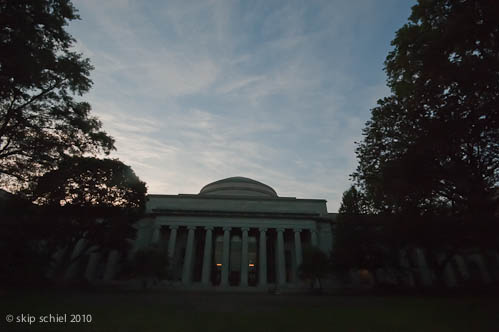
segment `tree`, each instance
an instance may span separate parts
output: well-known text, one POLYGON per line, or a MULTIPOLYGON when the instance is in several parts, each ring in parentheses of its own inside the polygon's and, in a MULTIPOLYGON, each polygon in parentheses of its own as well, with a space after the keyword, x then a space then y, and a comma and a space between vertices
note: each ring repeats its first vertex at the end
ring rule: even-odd
POLYGON ((433 1, 420 1, 413 7, 410 22, 400 29, 392 43, 394 50, 389 54, 385 63, 389 86, 393 95, 378 102, 378 107, 372 110, 372 117, 364 130, 364 139, 358 147, 359 166, 354 177, 375 200, 379 209, 393 212, 408 211, 419 213, 446 210, 451 214, 493 213, 496 202, 493 197, 499 182, 499 62, 497 56, 499 49, 499 25, 499 4, 495 1, 464 1, 437 0, 433 1))
POLYGON ((366 200, 362 193, 353 186, 351 188, 344 192, 338 216, 334 225, 334 233, 333 249, 331 257, 332 269, 341 275, 348 276, 348 272, 355 270, 368 270, 372 272, 376 281, 376 270, 381 269, 398 275, 402 272, 399 260, 398 253, 403 246, 404 237, 400 231, 396 231, 397 224, 391 215, 373 215, 370 208, 366 206, 366 200))
POLYGON ((47 237, 51 231, 50 227, 41 227, 39 220, 36 217, 37 207, 28 200, 22 199, 15 195, 0 195, 0 226, 3 230, 0 233, 0 254, 3 259, 0 269, 0 282, 8 287, 19 286, 25 287, 38 286, 45 282, 45 273, 51 261, 50 256, 45 246, 41 245, 41 240, 47 237))
POLYGON ((35 211, 29 214, 28 218, 14 218, 21 228, 15 228, 21 231, 24 226, 32 232, 30 236, 44 243, 43 249, 51 258, 58 250, 64 250, 59 272, 63 272, 67 266, 93 251, 108 251, 114 249, 124 252, 128 250, 130 244, 129 240, 135 236, 135 230, 132 226, 142 215, 145 205, 146 186, 135 174, 131 168, 118 160, 77 157, 71 157, 62 161, 56 169, 46 173, 39 179, 36 187, 26 196, 37 203, 34 207, 35 211), (84 241, 79 255, 71 258, 71 251, 79 241, 84 241))
POLYGON ((413 8, 408 23, 398 30, 392 44, 394 48, 387 57, 385 67, 392 95, 379 101, 363 131, 363 139, 356 149, 359 164, 353 176, 358 187, 377 213, 394 216, 404 227, 397 227, 401 231, 408 228, 413 231, 403 233, 407 245, 424 248, 435 255, 445 254, 439 260, 439 272, 457 252, 473 248, 478 249, 499 248, 499 243, 493 234, 497 234, 498 224, 496 213, 498 204, 497 190, 499 182, 499 57, 499 2, 491 0, 476 1, 420 0, 413 8))
POLYGON ((142 280, 142 285, 144 289, 148 288, 151 279, 156 280, 156 281, 163 278, 167 276, 168 262, 168 256, 157 247, 149 247, 147 248, 138 250, 134 255, 132 264, 134 270, 137 274, 142 280))
POLYGON ((116 159, 100 159, 88 157, 68 157, 61 161, 56 169, 45 174, 39 178, 37 184, 32 193, 27 195, 34 201, 43 205, 56 205, 78 207, 104 207, 111 208, 116 207, 130 209, 139 209, 144 207, 146 188, 145 183, 138 178, 130 167, 116 159))
POLYGON ((330 270, 330 264, 328 256, 318 248, 314 247, 306 248, 303 252, 303 263, 298 267, 299 275, 302 280, 310 280, 312 289, 317 281, 319 287, 319 291, 322 291, 322 280, 327 274, 330 270))
POLYGON ((370 209, 367 205, 366 199, 360 191, 359 192, 353 184, 348 190, 343 193, 342 200, 339 210, 339 215, 359 215, 369 213, 370 209))
POLYGON ((55 168, 60 159, 66 155, 80 156, 84 154, 109 153, 114 147, 114 140, 101 130, 101 122, 90 114, 90 104, 75 99, 74 95, 81 95, 89 90, 92 83, 89 77, 91 66, 89 60, 72 49, 75 41, 64 29, 70 20, 80 19, 70 0, 0 0, 0 114, 0 179, 4 186, 22 185, 47 171, 55 168))

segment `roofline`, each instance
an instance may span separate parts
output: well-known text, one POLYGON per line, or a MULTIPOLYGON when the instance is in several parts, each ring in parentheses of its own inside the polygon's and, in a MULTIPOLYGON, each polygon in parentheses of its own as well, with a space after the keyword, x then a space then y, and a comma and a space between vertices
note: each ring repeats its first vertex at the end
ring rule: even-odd
POLYGON ((188 194, 180 194, 176 195, 164 194, 149 194, 145 197, 158 197, 181 198, 206 199, 221 199, 244 200, 253 200, 257 201, 261 200, 274 201, 278 200, 297 201, 303 201, 324 202, 328 201, 324 199, 305 199, 293 197, 274 197, 252 196, 242 196, 220 195, 210 195, 188 194))
POLYGON ((232 211, 210 210, 189 210, 167 209, 163 209, 159 208, 157 209, 151 209, 153 210, 147 214, 150 216, 172 215, 179 216, 198 216, 211 217, 215 216, 220 217, 241 217, 252 218, 257 217, 261 218, 268 217, 272 218, 299 219, 325 219, 324 216, 319 213, 295 213, 273 212, 250 212, 232 211))
MULTIPOLYGON (((321 214, 291 213, 267 212, 238 212, 234 213, 231 211, 206 211, 184 210, 155 209, 152 211, 144 214, 142 218, 155 218, 163 216, 170 216, 185 217, 189 216, 206 217, 216 217, 226 219, 237 217, 240 218, 261 218, 284 219, 303 219, 314 220, 323 223, 336 223, 329 217, 321 214)), ((219 226, 223 228, 223 225, 219 226)))

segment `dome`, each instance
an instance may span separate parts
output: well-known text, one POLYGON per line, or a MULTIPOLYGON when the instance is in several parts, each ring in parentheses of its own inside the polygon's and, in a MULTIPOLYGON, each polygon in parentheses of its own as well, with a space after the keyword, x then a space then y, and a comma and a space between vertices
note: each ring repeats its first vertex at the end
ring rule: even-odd
POLYGON ((213 182, 203 187, 199 194, 202 195, 225 195, 248 196, 271 197, 277 197, 277 193, 274 189, 267 185, 249 178, 241 177, 232 177, 213 182))

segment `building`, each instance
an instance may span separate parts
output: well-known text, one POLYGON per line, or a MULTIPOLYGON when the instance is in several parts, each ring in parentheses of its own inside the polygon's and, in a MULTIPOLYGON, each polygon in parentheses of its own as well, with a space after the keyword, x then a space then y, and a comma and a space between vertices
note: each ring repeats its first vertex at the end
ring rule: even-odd
MULTIPOLYGON (((326 200, 320 199, 298 199, 294 197, 280 197, 272 187, 246 177, 232 177, 211 183, 203 187, 198 194, 160 195, 148 195, 145 216, 136 224, 137 234, 130 256, 138 250, 155 247, 169 257, 169 271, 168 282, 171 286, 212 288, 237 287, 260 289, 309 287, 298 279, 298 266, 303 262, 303 249, 313 245, 329 255, 333 248, 333 236, 336 214, 327 212, 326 200)), ((497 252, 478 254, 456 255, 445 268, 446 286, 456 287, 474 283, 488 284, 499 281, 499 256, 497 252)), ((406 286, 429 287, 435 283, 436 275, 430 267, 432 258, 426 255, 422 248, 406 248, 400 254, 400 264, 407 273, 405 282, 406 286)), ((86 260, 85 278, 91 281, 96 280, 112 281, 118 275, 120 264, 126 260, 115 250, 103 258, 99 252, 91 253, 86 260)), ((351 271, 350 281, 338 281, 332 274, 325 283, 326 287, 346 287, 372 284, 374 278, 379 282, 395 284, 399 282, 386 268, 373 271, 351 271)), ((77 269, 69 268, 68 275, 73 277, 77 275, 77 269)), ((80 250, 77 244, 73 252, 74 257, 80 250)))
MULTIPOLYGON (((300 288, 309 286, 298 278, 298 268, 304 259, 303 251, 308 247, 317 247, 327 255, 332 254, 336 214, 328 213, 325 199, 299 199, 292 197, 280 197, 270 186, 248 178, 232 177, 211 183, 203 187, 198 194, 160 195, 148 195, 145 214, 135 225, 137 231, 127 258, 115 250, 109 251, 90 246, 87 239, 81 238, 73 248, 60 248, 53 256, 53 261, 47 272, 47 277, 53 277, 64 255, 69 254, 71 264, 64 270, 64 278, 68 280, 84 278, 91 282, 133 282, 137 274, 129 260, 138 250, 153 248, 169 258, 167 284, 176 287, 226 288, 231 287, 266 290, 270 288, 300 288)), ((382 267, 372 271, 364 270, 350 271, 350 276, 330 274, 323 284, 326 288, 369 286, 375 283, 421 287, 429 287, 436 284, 438 280, 434 267, 444 260, 443 255, 431 256, 424 249, 407 246, 399 250, 399 266, 382 267)), ((449 259, 443 272, 446 285, 452 287, 499 284, 499 253, 494 250, 473 250, 466 251, 449 259)), ((11 211, 15 196, 0 189, 0 207, 6 211, 11 211)), ((43 247, 43 240, 38 244, 43 247)))
POLYGON ((146 216, 137 224, 138 230, 134 250, 154 245, 158 246, 167 253, 171 267, 171 279, 183 285, 199 284, 207 287, 218 286, 265 287, 269 284, 290 287, 298 284, 297 269, 302 260, 304 247, 315 245, 328 254, 332 248, 331 215, 327 213, 326 201, 322 199, 299 199, 292 197, 279 197, 274 189, 267 185, 251 179, 242 177, 232 177, 208 184, 197 194, 163 195, 149 195, 146 207, 146 216))

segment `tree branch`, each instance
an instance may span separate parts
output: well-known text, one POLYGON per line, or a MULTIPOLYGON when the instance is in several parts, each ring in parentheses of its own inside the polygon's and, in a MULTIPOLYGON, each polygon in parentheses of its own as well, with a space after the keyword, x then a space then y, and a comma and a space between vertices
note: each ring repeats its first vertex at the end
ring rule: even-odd
POLYGON ((12 108, 12 105, 15 100, 15 97, 13 100, 7 112, 4 122, 0 128, 0 137, 4 136, 5 134, 5 129, 15 113, 24 108, 33 102, 38 99, 57 88, 63 81, 58 81, 60 82, 57 82, 52 86, 44 90, 40 93, 39 94, 34 96, 24 103, 19 106, 15 108, 12 108))

